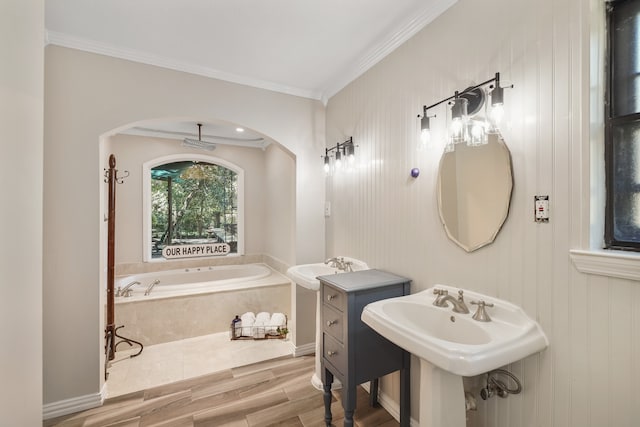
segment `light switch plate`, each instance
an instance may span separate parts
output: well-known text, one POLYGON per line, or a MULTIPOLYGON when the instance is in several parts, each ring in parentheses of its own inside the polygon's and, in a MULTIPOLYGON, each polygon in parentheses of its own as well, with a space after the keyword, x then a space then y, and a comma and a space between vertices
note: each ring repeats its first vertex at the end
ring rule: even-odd
POLYGON ((549 222, 549 195, 545 196, 534 196, 534 218, 536 222, 549 222))

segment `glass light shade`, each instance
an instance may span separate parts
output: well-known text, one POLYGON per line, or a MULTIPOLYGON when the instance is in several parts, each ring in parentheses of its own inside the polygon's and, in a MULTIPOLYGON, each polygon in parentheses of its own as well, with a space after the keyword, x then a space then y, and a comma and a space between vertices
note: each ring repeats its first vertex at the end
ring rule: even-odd
POLYGON ((456 97, 452 106, 451 110, 452 120, 465 118, 467 116, 468 102, 467 98, 456 97))
POLYGON ((324 160, 324 170, 327 175, 330 171, 330 160, 328 155, 325 155, 324 160))
POLYGON ((351 165, 355 163, 355 148, 353 144, 354 143, 348 143, 346 146, 346 150, 347 162, 351 165))
POLYGON ((420 135, 420 141, 422 145, 425 145, 429 143, 431 139, 431 134, 430 129, 422 129, 420 135))
POLYGON ((468 145, 473 146, 482 145, 488 143, 488 139, 486 130, 486 126, 485 122, 476 120, 472 120, 470 123, 470 128, 468 145))
POLYGON ((421 128, 417 147, 418 151, 421 151, 425 149, 431 140, 430 117, 427 117, 426 108, 420 122, 421 123, 420 128, 421 128))
POLYGON ((497 127, 501 122, 504 115, 504 108, 503 104, 496 104, 492 105, 491 115, 491 119, 495 126, 497 127))
POLYGON ((335 160, 335 167, 336 169, 340 169, 342 166, 342 161, 341 154, 339 150, 336 151, 335 160))
POLYGON ((453 143, 467 142, 469 138, 466 123, 468 121, 467 112, 468 101, 464 98, 456 97, 451 110, 451 115, 450 138, 453 143))
POLYGON ((493 127, 497 129, 503 117, 504 113, 504 89, 499 86, 499 83, 497 83, 495 88, 491 91, 491 110, 490 114, 493 127))

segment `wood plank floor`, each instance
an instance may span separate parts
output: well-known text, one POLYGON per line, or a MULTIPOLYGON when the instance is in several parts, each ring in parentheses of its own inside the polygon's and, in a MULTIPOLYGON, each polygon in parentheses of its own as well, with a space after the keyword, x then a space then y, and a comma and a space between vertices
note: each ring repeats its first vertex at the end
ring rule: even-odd
MULTIPOLYGON (((104 400, 103 406, 67 416, 45 421, 42 426, 79 427, 84 426, 121 427, 164 426, 168 427, 207 426, 249 427, 270 426, 295 427, 324 427, 324 411, 322 393, 311 386, 310 379, 314 369, 314 356, 285 357, 160 386, 104 400)), ((368 404, 368 393, 358 386, 358 401, 354 420, 357 427, 396 427, 400 425, 382 408, 371 408, 368 404)), ((332 409, 334 426, 342 426, 343 414, 339 390, 334 395, 332 409)))

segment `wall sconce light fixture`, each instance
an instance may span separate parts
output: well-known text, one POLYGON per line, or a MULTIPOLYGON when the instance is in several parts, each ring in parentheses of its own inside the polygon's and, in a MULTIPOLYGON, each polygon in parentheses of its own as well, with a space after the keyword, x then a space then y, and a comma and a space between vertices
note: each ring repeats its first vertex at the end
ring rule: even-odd
POLYGON ((424 146, 430 142, 431 137, 430 122, 430 118, 435 117, 435 115, 431 117, 427 115, 427 107, 425 104, 424 108, 423 113, 421 120, 421 132, 420 136, 421 142, 424 146))
POLYGON ((325 155, 322 156, 324 163, 324 170, 328 175, 332 170, 332 166, 333 164, 333 169, 340 170, 345 162, 349 165, 355 164, 355 146, 353 142, 353 137, 350 137, 349 139, 341 143, 337 143, 334 147, 329 148, 325 148, 325 155), (331 160, 332 156, 334 160, 331 160))
POLYGON ((502 87, 500 83, 500 73, 496 73, 494 77, 475 86, 469 87, 461 91, 455 91, 454 95, 428 106, 423 106, 423 114, 418 116, 420 120, 420 144, 426 145, 431 138, 431 127, 430 119, 437 115, 428 116, 428 111, 446 102, 450 106, 450 121, 445 151, 453 151, 456 144, 463 142, 469 145, 482 145, 488 142, 487 134, 499 133, 499 127, 504 111, 503 107, 504 101, 504 88, 512 88, 513 85, 502 87), (483 106, 487 109, 486 97, 488 94, 491 99, 491 111, 481 120, 471 118, 481 110, 483 106))

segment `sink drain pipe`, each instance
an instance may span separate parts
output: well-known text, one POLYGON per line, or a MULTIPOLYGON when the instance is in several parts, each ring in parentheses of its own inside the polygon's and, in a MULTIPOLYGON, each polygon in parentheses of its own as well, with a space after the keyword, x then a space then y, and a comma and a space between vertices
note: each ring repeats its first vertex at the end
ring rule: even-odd
POLYGON ((486 400, 496 394, 501 398, 505 398, 510 394, 519 394, 522 390, 522 386, 518 378, 510 372, 502 369, 497 369, 487 373, 487 382, 485 388, 481 389, 480 394, 482 399, 486 400), (515 388, 509 388, 508 383, 510 378, 515 385, 515 388), (501 379, 501 377, 507 377, 506 382, 501 379))

